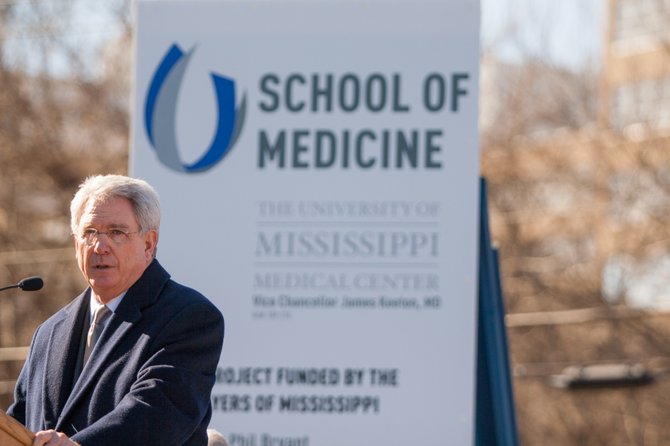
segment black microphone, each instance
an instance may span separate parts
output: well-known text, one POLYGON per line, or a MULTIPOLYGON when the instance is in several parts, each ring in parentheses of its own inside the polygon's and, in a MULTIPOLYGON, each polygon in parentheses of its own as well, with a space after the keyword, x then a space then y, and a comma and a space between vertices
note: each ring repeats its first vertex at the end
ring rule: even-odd
POLYGON ((4 291, 4 290, 16 288, 20 288, 25 291, 35 291, 40 290, 43 286, 43 281, 41 277, 35 276, 30 276, 32 277, 25 278, 20 281, 16 284, 7 286, 0 288, 0 291, 4 291))

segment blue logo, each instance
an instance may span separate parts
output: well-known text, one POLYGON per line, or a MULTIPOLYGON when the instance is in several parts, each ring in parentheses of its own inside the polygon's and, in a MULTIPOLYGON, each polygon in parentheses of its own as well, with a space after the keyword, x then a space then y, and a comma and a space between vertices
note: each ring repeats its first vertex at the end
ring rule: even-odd
POLYGON ((246 104, 246 94, 242 98, 239 108, 236 108, 236 88, 234 80, 212 73, 211 76, 217 98, 218 110, 217 130, 209 147, 200 158, 191 164, 184 163, 179 156, 176 135, 176 105, 184 73, 195 48, 184 54, 177 44, 173 44, 167 52, 155 72, 148 91, 145 104, 145 126, 148 138, 161 163, 175 171, 188 173, 205 172, 213 167, 224 158, 237 141, 244 123, 246 104))

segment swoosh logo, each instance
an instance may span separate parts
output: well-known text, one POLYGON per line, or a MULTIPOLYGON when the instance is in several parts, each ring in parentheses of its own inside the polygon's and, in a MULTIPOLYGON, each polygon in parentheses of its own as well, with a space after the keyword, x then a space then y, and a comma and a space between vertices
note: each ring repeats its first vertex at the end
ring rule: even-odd
POLYGON ((218 109, 217 128, 210 144, 201 157, 191 164, 184 163, 180 157, 176 135, 176 114, 178 98, 184 74, 195 48, 184 54, 177 44, 173 44, 167 52, 158 66, 149 87, 145 103, 145 128, 147 136, 161 163, 172 170, 187 173, 205 172, 215 166, 228 154, 239 138, 244 122, 246 111, 246 94, 242 98, 239 108, 236 108, 236 88, 235 81, 215 73, 211 73, 218 109))

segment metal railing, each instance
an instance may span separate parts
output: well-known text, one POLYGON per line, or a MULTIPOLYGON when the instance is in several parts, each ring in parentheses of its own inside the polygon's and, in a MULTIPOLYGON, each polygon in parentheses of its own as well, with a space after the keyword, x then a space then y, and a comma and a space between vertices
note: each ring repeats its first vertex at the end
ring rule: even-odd
POLYGON ((28 345, 24 347, 4 347, 0 348, 0 362, 11 361, 21 361, 25 360, 28 354, 29 349, 28 345))

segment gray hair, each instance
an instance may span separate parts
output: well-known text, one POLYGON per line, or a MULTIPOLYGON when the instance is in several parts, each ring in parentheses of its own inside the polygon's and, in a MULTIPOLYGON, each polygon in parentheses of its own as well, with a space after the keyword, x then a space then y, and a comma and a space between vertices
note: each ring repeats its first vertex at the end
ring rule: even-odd
POLYGON ((152 230, 159 231, 160 221, 160 206, 158 194, 153 187, 143 180, 120 175, 95 175, 87 178, 79 187, 71 202, 70 209, 72 234, 77 234, 80 219, 87 205, 91 202, 99 204, 114 198, 124 198, 130 201, 142 233, 152 230))

